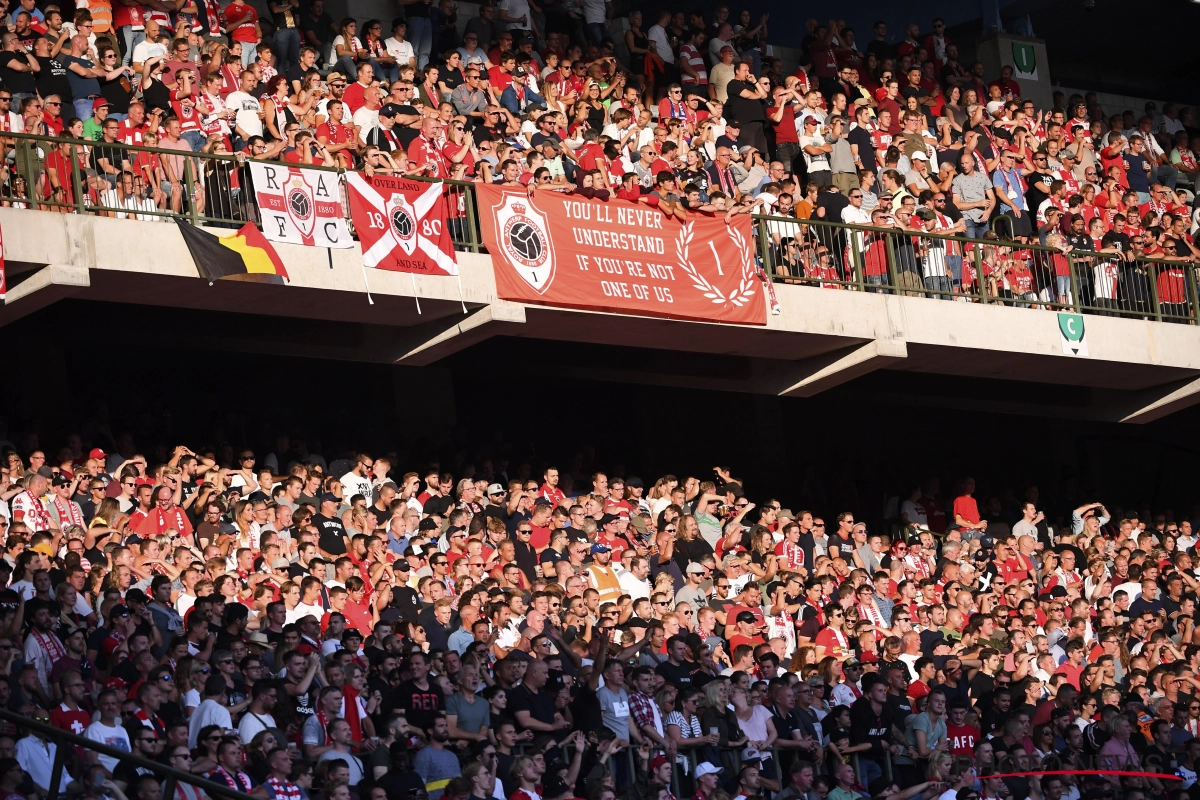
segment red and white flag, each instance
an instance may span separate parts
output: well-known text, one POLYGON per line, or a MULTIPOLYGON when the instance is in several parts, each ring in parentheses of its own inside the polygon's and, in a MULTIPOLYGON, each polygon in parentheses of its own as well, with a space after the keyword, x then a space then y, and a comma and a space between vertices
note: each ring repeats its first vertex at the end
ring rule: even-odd
POLYGON ((363 251, 364 267, 433 275, 458 275, 458 268, 452 239, 447 223, 447 211, 442 181, 431 183, 394 176, 375 175, 370 177, 350 171, 346 176, 352 217, 363 251))

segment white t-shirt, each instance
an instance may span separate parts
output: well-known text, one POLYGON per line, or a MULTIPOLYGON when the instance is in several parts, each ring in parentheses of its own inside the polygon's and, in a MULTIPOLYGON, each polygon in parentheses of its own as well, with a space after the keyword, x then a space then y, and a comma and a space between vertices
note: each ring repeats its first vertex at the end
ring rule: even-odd
POLYGON ((211 725, 217 725, 223 730, 227 730, 233 727, 231 715, 226 707, 215 700, 205 699, 198 706, 189 719, 189 747, 196 748, 199 733, 202 728, 211 725))
POLYGON ((390 37, 384 40, 384 45, 388 54, 397 60, 397 64, 409 64, 415 57, 414 50, 410 42, 405 41, 401 42, 392 37, 390 37))
POLYGON ((278 727, 272 715, 269 714, 257 715, 247 710, 239 723, 238 728, 239 735, 243 743, 248 743, 260 732, 265 729, 278 727))
POLYGON ((315 616, 318 621, 321 620, 325 612, 323 607, 319 605, 308 605, 300 603, 293 609, 286 612, 286 624, 290 624, 310 615, 315 616))
MULTIPOLYGON (((375 128, 379 127, 378 122, 379 109, 372 110, 364 106, 356 111, 353 116, 353 123, 360 127, 360 139, 364 144, 368 137, 375 128)), ((369 481, 367 485, 368 491, 365 496, 369 499, 371 496, 369 492, 369 481)))
POLYGON ((803 149, 808 146, 824 146, 826 143, 824 136, 816 135, 818 136, 803 136, 799 137, 799 145, 804 155, 804 159, 810 174, 815 172, 831 170, 829 159, 829 153, 821 153, 815 156, 813 156, 803 149))
POLYGON ((264 134, 263 120, 259 115, 262 109, 258 99, 245 92, 238 91, 228 94, 225 101, 226 108, 236 111, 235 124, 251 136, 264 134))
POLYGON ((668 37, 664 28, 657 24, 650 27, 647 32, 647 36, 652 43, 654 43, 657 54, 667 63, 674 64, 674 55, 670 45, 668 37))
MULTIPOLYGON (((338 58, 337 51, 337 45, 347 46, 356 51, 363 49, 361 42, 358 37, 352 37, 348 46, 344 37, 340 34, 332 41, 329 59, 327 63, 327 67, 336 67, 338 58)), ((353 79, 355 75, 349 75, 347 79, 353 79)))
POLYGON ((165 45, 158 43, 144 40, 135 46, 131 58, 131 62, 143 63, 153 57, 162 55, 166 55, 168 51, 165 45))
POLYGON ((582 7, 585 23, 592 24, 603 24, 606 20, 606 11, 607 4, 606 0, 582 0, 582 7))
POLYGON ((504 30, 512 30, 516 29, 527 30, 531 28, 530 19, 530 8, 527 0, 502 0, 498 9, 505 13, 508 17, 518 19, 524 17, 526 21, 514 23, 504 23, 504 30))
MULTIPOLYGON (((342 476, 340 480, 345 490, 343 494, 347 497, 352 497, 356 494, 360 494, 370 502, 372 498, 371 483, 369 478, 360 476, 351 471, 342 476)), ((376 111, 375 118, 377 124, 378 115, 376 111)))
MULTIPOLYGON (((97 721, 90 724, 84 733, 85 738, 124 752, 131 752, 131 743, 126 729, 122 726, 109 727, 97 721)), ((98 753, 99 762, 111 773, 118 764, 119 759, 98 753)))

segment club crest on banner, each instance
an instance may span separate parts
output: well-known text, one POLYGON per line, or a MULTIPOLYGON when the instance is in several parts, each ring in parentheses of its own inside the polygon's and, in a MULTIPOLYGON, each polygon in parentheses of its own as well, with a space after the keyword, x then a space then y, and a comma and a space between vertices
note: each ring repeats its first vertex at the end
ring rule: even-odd
POLYGON ((501 203, 492 209, 497 229, 500 233, 501 244, 519 276, 540 294, 547 290, 553 280, 555 268, 554 256, 549 235, 548 219, 525 198, 515 194, 505 194, 501 203))
POLYGON ((391 231, 396 241, 406 254, 410 256, 414 253, 417 243, 417 215, 413 207, 403 195, 398 193, 393 193, 385 207, 385 211, 391 231))
POLYGON ((314 191, 304 178, 303 174, 296 171, 284 182, 285 206, 289 219, 304 236, 311 236, 315 227, 316 216, 314 191))

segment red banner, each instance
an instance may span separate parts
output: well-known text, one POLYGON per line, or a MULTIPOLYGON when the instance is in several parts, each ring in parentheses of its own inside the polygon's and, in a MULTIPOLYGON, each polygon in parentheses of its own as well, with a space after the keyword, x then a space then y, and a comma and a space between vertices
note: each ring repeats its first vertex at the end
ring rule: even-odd
POLYGON ((447 223, 447 208, 442 195, 444 183, 416 181, 396 176, 377 175, 367 176, 350 171, 346 176, 352 218, 362 246, 364 266, 371 268, 435 275, 458 275, 458 268, 452 238, 447 223))
POLYGON ((720 218, 693 212, 684 223, 647 205, 620 200, 600 201, 551 192, 536 192, 532 199, 526 192, 498 186, 477 185, 482 238, 492 256, 499 298, 544 305, 726 323, 765 325, 766 319, 764 288, 755 265, 751 218, 738 215, 728 225, 720 218))

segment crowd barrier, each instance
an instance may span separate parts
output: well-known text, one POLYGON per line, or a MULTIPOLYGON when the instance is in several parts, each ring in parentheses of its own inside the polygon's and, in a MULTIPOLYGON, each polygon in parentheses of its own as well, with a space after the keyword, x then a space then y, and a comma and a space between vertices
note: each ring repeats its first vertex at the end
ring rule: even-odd
MULTIPOLYGON (((952 301, 1197 324, 1197 268, 1193 262, 1150 258, 1127 260, 1111 254, 1090 254, 1000 240, 985 240, 824 221, 756 215, 757 250, 764 272, 774 282, 827 289, 885 293, 952 301)), ((0 134, 0 204, 13 207, 146 220, 182 219, 215 227, 236 227, 259 220, 247 158, 239 154, 201 152, 183 155, 177 150, 15 133, 0 134), (135 175, 132 195, 98 170, 98 149, 111 164, 115 153, 135 175), (153 167, 148 180, 143 168, 153 155, 169 156, 153 167)), ((450 230, 456 250, 483 253, 474 183, 445 180, 450 230)), ((342 211, 353 229, 343 179, 342 211)), ((308 165, 304 168, 344 173, 344 169, 308 165)), ((429 181, 422 176, 406 176, 412 180, 429 181)))

